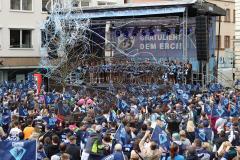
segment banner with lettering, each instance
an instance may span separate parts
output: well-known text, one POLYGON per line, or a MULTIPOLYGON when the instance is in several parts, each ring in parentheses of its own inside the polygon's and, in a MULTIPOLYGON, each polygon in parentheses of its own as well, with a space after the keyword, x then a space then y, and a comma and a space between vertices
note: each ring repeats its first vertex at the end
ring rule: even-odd
MULTIPOLYGON (((147 58, 155 61, 176 60, 176 59, 181 60, 183 57, 183 46, 184 46, 183 42, 184 36, 182 27, 165 27, 159 26, 147 27, 144 25, 143 27, 139 26, 131 27, 127 27, 113 30, 112 35, 112 40, 115 44, 114 55, 123 54, 132 58, 147 58)), ((187 35, 188 41, 187 40, 188 59, 196 59, 197 55, 196 49, 195 26, 189 26, 187 35)), ((194 19, 190 20, 194 22, 194 19)))
POLYGON ((0 141, 0 160, 35 160, 37 159, 37 155, 36 153, 37 149, 37 145, 36 141, 0 141))

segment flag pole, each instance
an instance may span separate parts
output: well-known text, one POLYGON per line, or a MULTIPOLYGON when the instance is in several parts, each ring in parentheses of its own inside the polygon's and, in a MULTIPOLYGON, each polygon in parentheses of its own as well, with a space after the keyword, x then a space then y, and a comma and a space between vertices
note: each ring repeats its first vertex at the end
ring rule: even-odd
POLYGON ((152 136, 156 128, 156 126, 155 126, 153 131, 150 137, 150 141, 152 138, 152 136))
POLYGON ((123 152, 122 150, 123 159, 126 160, 125 157, 124 153, 123 152))

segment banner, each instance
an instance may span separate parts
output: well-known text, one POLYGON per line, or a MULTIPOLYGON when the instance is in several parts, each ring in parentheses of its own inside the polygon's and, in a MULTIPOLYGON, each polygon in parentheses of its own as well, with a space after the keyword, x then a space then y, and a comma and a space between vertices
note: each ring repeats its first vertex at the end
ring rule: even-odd
MULTIPOLYGON (((115 45, 115 55, 120 54, 124 54, 132 58, 136 59, 141 58, 139 59, 146 58, 159 62, 159 61, 174 60, 182 60, 183 56, 183 39, 186 37, 183 34, 182 28, 177 31, 175 27, 166 27, 162 28, 161 26, 155 26, 151 28, 139 28, 136 26, 134 27, 130 27, 122 28, 117 30, 113 30, 112 35, 112 39, 115 45)), ((196 49, 195 26, 192 26, 188 28, 187 43, 188 59, 196 60, 197 54, 196 49)), ((189 19, 190 23, 195 23, 195 19, 189 19)))
POLYGON ((42 82, 43 81, 42 76, 41 74, 34 74, 35 81, 37 82, 37 93, 39 94, 41 90, 42 82))
POLYGON ((0 159, 5 160, 36 160, 37 156, 36 152, 37 150, 37 145, 36 141, 0 141, 0 159))
POLYGON ((127 133, 123 124, 121 124, 117 130, 115 134, 115 138, 118 143, 123 144, 121 145, 127 144, 127 133))

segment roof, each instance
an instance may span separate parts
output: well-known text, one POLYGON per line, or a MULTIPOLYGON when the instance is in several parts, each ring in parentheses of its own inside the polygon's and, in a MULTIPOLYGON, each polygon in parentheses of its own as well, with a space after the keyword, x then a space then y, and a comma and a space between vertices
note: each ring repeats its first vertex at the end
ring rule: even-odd
POLYGON ((80 16, 84 18, 99 19, 119 18, 136 17, 152 17, 163 16, 171 14, 182 16, 182 14, 187 8, 188 12, 188 16, 196 16, 200 14, 202 15, 219 16, 223 16, 226 14, 224 10, 214 4, 207 2, 203 1, 205 2, 200 3, 199 0, 164 0, 158 3, 129 3, 122 5, 103 6, 91 7, 84 7, 81 9, 77 8, 72 12, 76 14, 81 14, 80 16))
POLYGON ((96 10, 109 10, 120 9, 124 9, 129 8, 127 9, 134 8, 146 8, 157 7, 162 6, 160 7, 169 6, 179 6, 195 4, 198 0, 161 0, 161 2, 157 2, 153 3, 152 2, 140 3, 128 3, 121 5, 106 5, 102 6, 88 7, 83 7, 82 9, 83 11, 96 10))

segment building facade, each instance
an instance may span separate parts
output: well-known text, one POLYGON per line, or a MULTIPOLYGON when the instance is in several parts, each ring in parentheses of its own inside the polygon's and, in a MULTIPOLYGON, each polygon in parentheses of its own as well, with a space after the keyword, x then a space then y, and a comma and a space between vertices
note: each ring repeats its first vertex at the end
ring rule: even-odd
MULTIPOLYGON (((14 81, 20 81, 25 79, 27 73, 32 72, 38 68, 40 58, 41 44, 41 25, 46 18, 48 14, 47 13, 46 5, 49 0, 0 0, 0 82, 5 80, 14 81)), ((118 4, 122 4, 125 2, 122 0, 81 0, 76 0, 76 7, 83 6, 108 5, 118 4)), ((51 0, 51 2, 55 0, 51 0)))
POLYGON ((7 80, 11 80, 16 81, 24 80, 26 73, 30 72, 37 68, 39 63, 40 55, 40 46, 41 42, 39 37, 41 36, 40 30, 40 26, 43 20, 46 18, 47 14, 42 8, 42 1, 38 0, 0 0, 0 63, 0 81, 7 80))
POLYGON ((236 19, 235 28, 236 26, 235 35, 236 39, 235 40, 235 69, 236 67, 235 72, 236 80, 239 80, 240 78, 240 0, 235 0, 236 4, 235 6, 236 14, 236 19))
POLYGON ((216 61, 219 53, 218 62, 218 81, 222 83, 226 86, 231 86, 233 83, 235 79, 235 61, 234 54, 235 46, 234 48, 235 38, 235 19, 236 15, 235 10, 235 0, 207 0, 211 3, 213 3, 226 10, 226 16, 222 17, 217 17, 216 22, 216 49, 215 53, 216 61))

